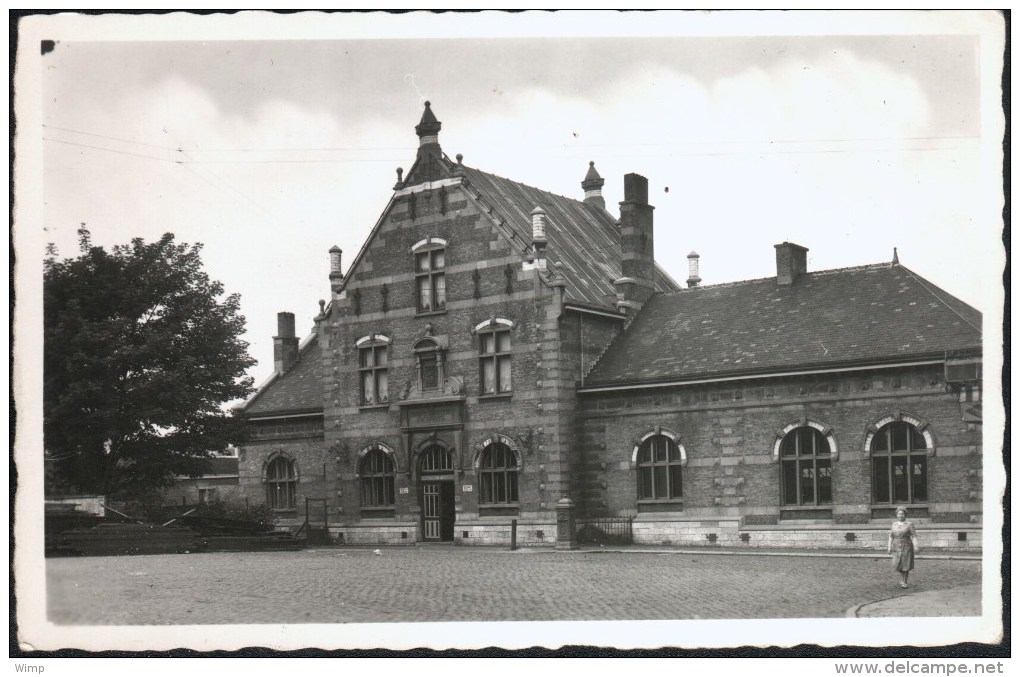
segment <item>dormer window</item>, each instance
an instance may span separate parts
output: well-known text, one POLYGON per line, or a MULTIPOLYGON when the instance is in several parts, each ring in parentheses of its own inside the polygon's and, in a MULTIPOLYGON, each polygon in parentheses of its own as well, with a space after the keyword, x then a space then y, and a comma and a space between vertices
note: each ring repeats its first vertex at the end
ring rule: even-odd
POLYGON ((417 244, 412 249, 414 257, 417 310, 420 313, 436 312, 445 310, 446 304, 445 255, 446 241, 439 238, 427 238, 417 244))

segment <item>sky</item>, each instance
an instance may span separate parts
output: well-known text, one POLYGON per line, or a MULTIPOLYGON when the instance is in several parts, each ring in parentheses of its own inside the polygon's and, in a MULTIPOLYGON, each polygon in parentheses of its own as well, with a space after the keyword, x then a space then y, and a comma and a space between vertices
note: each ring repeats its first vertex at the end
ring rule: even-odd
POLYGON ((809 248, 809 271, 891 261, 895 246, 901 263, 987 314, 1001 308, 1002 230, 1000 70, 994 13, 704 13, 509 15, 335 15, 327 17, 189 17, 98 17, 51 25, 55 49, 38 57, 36 115, 21 118, 18 134, 33 140, 41 162, 40 221, 15 223, 20 258, 40 262, 50 241, 63 257, 77 254, 76 230, 84 221, 97 244, 109 246, 172 231, 180 242, 202 243, 205 268, 231 292, 240 293, 257 382, 270 376, 277 311, 295 312, 299 334, 309 334, 321 299, 329 299, 328 248, 343 248, 345 272, 391 196, 397 167, 410 168, 418 145, 414 130, 426 99, 443 125, 439 141, 450 158, 461 152, 465 164, 580 200, 588 161, 596 162, 609 210, 618 214, 624 173, 637 172, 649 178, 657 260, 680 283, 688 278, 687 253, 697 250, 704 285, 775 275, 774 244, 789 240, 809 248))

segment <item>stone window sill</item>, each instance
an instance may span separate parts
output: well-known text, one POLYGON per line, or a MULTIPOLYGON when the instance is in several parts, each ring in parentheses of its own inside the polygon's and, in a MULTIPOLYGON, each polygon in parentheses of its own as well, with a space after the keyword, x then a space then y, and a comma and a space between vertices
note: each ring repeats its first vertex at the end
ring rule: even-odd
POLYGON ((426 317, 442 315, 448 314, 446 308, 438 310, 420 311, 416 312, 415 317, 426 317))
POLYGON ((637 501, 638 513, 671 512, 683 512, 684 501, 681 497, 671 499, 641 499, 637 501))

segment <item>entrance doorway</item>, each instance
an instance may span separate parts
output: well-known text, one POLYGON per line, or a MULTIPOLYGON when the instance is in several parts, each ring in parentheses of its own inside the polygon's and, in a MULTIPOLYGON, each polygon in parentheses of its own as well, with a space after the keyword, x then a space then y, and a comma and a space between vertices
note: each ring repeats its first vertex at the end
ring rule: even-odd
POLYGON ((425 541, 452 541, 454 536, 454 494, 453 481, 446 480, 442 481, 422 481, 422 500, 423 532, 425 541))
POLYGON ((433 445, 427 448, 421 455, 419 470, 421 493, 422 532, 424 541, 437 542, 454 541, 455 506, 454 491, 454 472, 452 455, 449 450, 437 445, 433 445))

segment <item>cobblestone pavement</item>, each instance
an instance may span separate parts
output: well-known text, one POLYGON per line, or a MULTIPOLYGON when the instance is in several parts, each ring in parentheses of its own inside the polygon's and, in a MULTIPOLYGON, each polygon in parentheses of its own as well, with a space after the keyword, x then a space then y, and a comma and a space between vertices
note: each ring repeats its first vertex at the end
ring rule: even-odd
POLYGON ((370 549, 313 549, 296 552, 223 553, 46 559, 48 618, 56 624, 101 625, 389 622, 426 621, 659 620, 663 619, 843 617, 852 606, 913 593, 980 584, 980 561, 937 560, 919 561, 908 591, 900 590, 886 557, 865 558, 799 557, 668 553, 516 551, 477 548, 405 547, 383 549, 377 555, 370 549))

